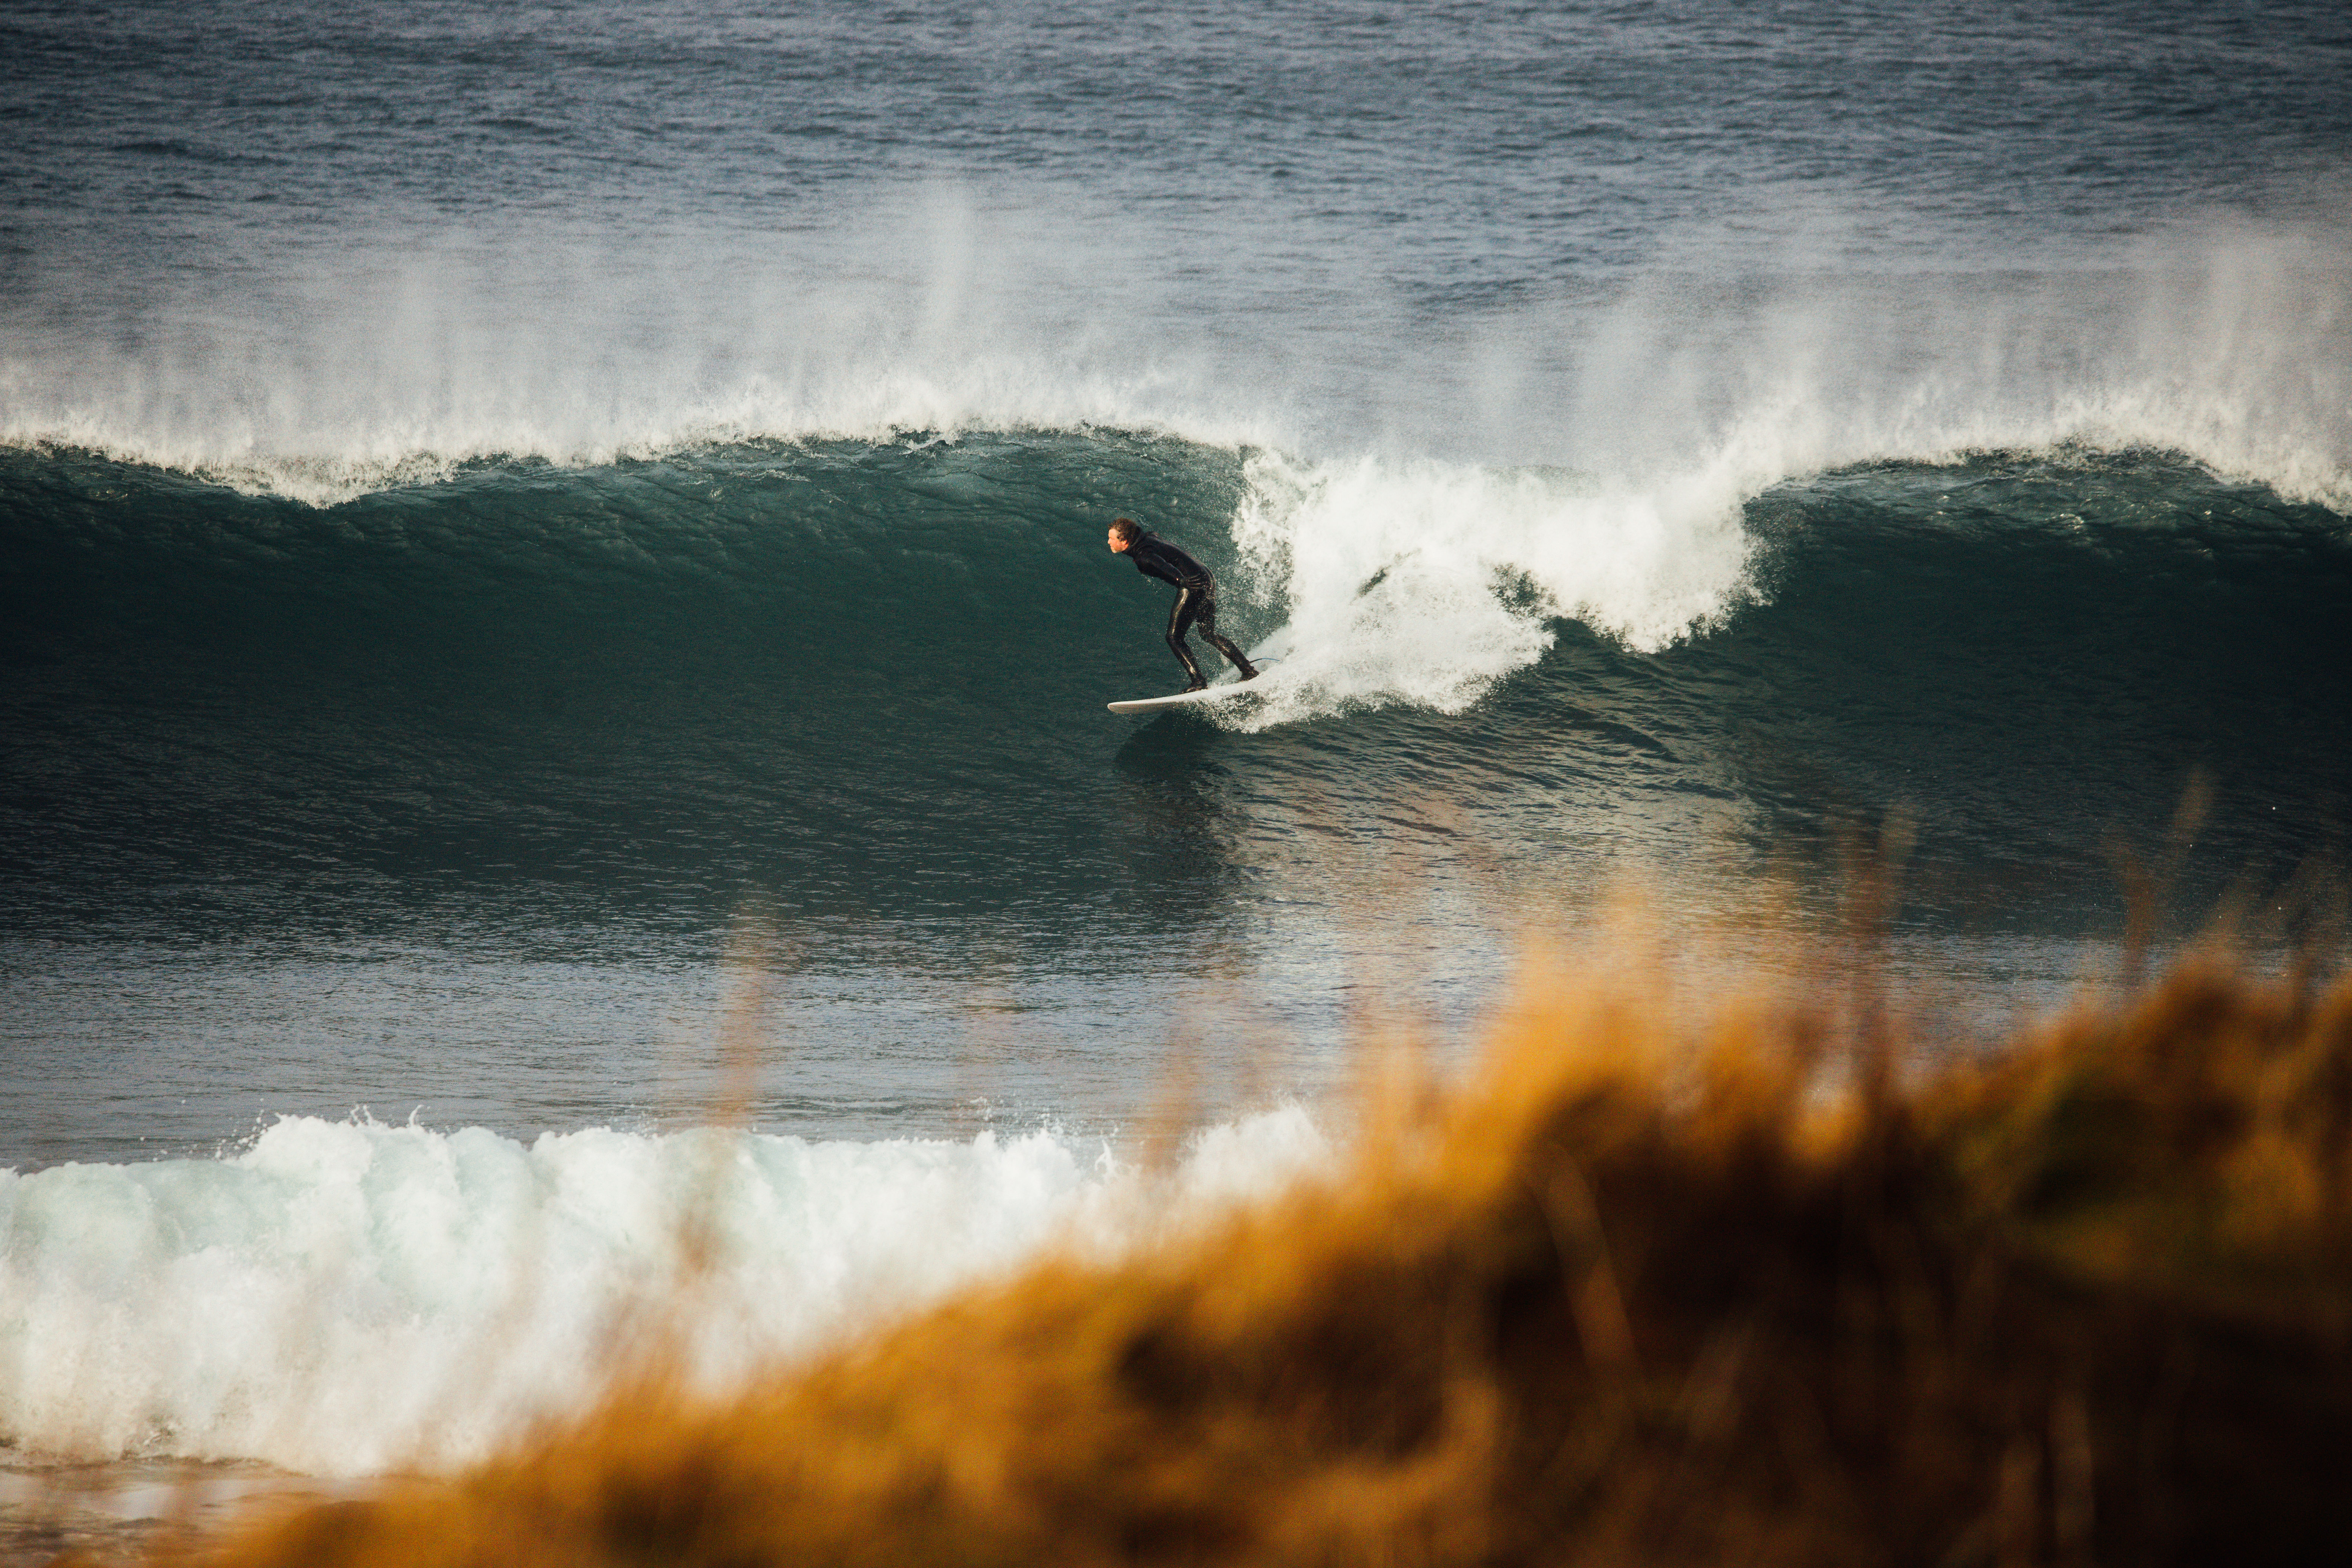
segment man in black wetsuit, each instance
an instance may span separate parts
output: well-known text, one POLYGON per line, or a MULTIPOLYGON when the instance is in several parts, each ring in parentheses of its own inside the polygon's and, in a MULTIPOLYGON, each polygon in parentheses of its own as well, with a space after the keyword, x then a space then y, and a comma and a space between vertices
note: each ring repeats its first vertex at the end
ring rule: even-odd
POLYGON ((1185 640, 1187 630, 1196 625, 1202 637, 1239 670, 1244 680, 1255 679, 1259 672, 1235 645, 1216 632, 1214 581, 1209 570, 1183 550, 1123 516, 1110 524, 1108 542, 1111 551, 1128 555, 1140 572, 1175 585, 1178 591, 1168 626, 1167 641, 1190 677, 1187 690, 1202 689, 1207 684, 1185 640))

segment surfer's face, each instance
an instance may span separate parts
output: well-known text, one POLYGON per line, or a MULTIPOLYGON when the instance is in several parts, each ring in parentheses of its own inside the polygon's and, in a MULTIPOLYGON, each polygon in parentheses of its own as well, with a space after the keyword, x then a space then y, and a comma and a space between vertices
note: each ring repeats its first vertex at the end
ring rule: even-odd
POLYGON ((1129 542, 1117 529, 1108 530, 1108 542, 1109 549, 1115 552, 1126 552, 1129 542))

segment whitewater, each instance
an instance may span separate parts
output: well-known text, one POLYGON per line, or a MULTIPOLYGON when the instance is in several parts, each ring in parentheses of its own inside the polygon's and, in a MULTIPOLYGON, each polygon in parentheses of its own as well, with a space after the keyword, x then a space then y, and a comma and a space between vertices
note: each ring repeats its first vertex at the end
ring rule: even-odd
POLYGON ((1888 940, 1895 971, 1985 1020, 2057 1004, 2116 958, 2118 853, 2173 857, 2176 929, 2233 897, 2254 941, 2296 940, 2315 866, 2340 838, 2352 700, 2352 256, 2344 222, 2352 37, 2331 7, 2073 6, 2065 16, 1817 4, 1750 23, 1706 9, 1200 5, 1109 19, 1076 7, 826 6, 791 21, 737 6, 266 10, 131 5, 103 30, 65 13, 0 13, 11 169, 0 278, 0 1435, 17 1466, 173 1457, 348 1477, 462 1462, 589 1398, 627 1357, 667 1346, 719 1387, 1063 1246, 1117 1247, 1320 1167, 1356 1043, 1393 1016, 1471 1039, 1537 931, 1573 940, 1633 885, 1685 963, 1769 963, 1775 937, 1834 929, 1851 849, 1897 822, 1916 844, 1888 940), (1228 632, 1287 652, 1280 690, 1215 720, 1112 721, 1101 702, 1173 685, 1152 593, 1099 543, 1118 513, 1142 516, 1216 568, 1228 632), (1153 1109, 1181 1081, 1198 1125, 1172 1156, 1153 1109))
POLYGON ((712 1129, 659 1137, 590 1129, 520 1143, 483 1131, 288 1118, 224 1157, 0 1173, 0 1216, 11 1241, 0 1275, 0 1313, 13 1342, 0 1416, 20 1452, 69 1458, 140 1454, 261 1461, 322 1477, 437 1467, 483 1458, 548 1415, 580 1408, 633 1358, 646 1370, 683 1365, 698 1386, 721 1390, 849 1327, 868 1328, 1060 1242, 1103 1256, 1317 1167, 1326 1146, 1295 1107, 1256 1116, 1199 1139, 1166 1173, 1123 1167, 1108 1147, 1040 1131, 1003 1140, 815 1142, 712 1129))

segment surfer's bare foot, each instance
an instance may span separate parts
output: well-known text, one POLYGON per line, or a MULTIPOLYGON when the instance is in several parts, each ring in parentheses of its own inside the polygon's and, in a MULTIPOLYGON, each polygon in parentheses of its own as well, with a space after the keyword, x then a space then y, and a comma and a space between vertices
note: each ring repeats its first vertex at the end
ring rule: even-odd
POLYGON ((1187 692, 1205 689, 1208 684, 1207 680, 1201 679, 1195 679, 1184 689, 1187 692))
POLYGON ((1240 676, 1240 679, 1244 682, 1257 679, 1261 672, 1258 668, 1252 667, 1245 667, 1240 676))

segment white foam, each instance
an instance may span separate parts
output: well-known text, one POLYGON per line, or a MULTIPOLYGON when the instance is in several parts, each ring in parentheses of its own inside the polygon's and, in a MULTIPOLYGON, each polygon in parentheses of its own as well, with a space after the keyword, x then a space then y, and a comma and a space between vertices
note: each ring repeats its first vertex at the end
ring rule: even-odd
POLYGON ((1701 474, 1633 489, 1548 469, 1507 470, 1429 460, 1301 464, 1262 453, 1247 463, 1250 490, 1234 525, 1235 539, 1256 575, 1289 607, 1289 621, 1271 650, 1283 658, 1282 678, 1240 722, 1255 728, 1348 705, 1403 701, 1458 712, 1501 676, 1534 661, 1551 643, 1550 618, 1566 613, 1641 647, 1658 647, 1723 611, 1738 595, 1748 558, 1737 488, 1701 474))
POLYGON ((1265 1191, 1318 1164, 1328 1152, 1311 1121, 1293 1107, 1213 1129, 1153 1191, 1106 1145, 1045 1131, 968 1142, 823 1142, 711 1130, 660 1136, 590 1130, 520 1143, 490 1133, 288 1118, 231 1157, 0 1173, 0 1431, 23 1452, 79 1460, 144 1456, 259 1459, 315 1475, 351 1475, 477 1458, 533 1417, 579 1407, 645 1332, 675 1333, 702 1376, 724 1384, 754 1366, 810 1351, 1026 1258, 1058 1237, 1115 1247, 1214 1205, 1265 1191))
MULTIPOLYGON (((1708 625, 1751 592, 1743 506, 1779 482, 1871 460, 1949 462, 1974 452, 2060 454, 2148 448, 2185 454, 2225 477, 2265 483, 2285 497, 2352 512, 2352 270, 2325 237, 2221 223, 2142 242, 2110 266, 2033 274, 1840 275, 1784 253, 1733 289, 1722 277, 1661 268, 1601 310, 1526 309, 1483 321, 1460 360, 1486 449, 1541 457, 1541 467, 1435 458, 1387 443, 1377 453, 1311 461, 1267 453, 1254 458, 1235 532, 1265 602, 1286 605, 1289 622, 1268 644, 1285 661, 1261 704, 1217 710, 1250 729, 1356 705, 1399 701, 1454 712, 1549 645, 1549 619, 1566 614, 1638 649, 1654 649, 1708 625)), ((1443 363, 1421 366, 1421 379, 1444 381, 1443 363)))

